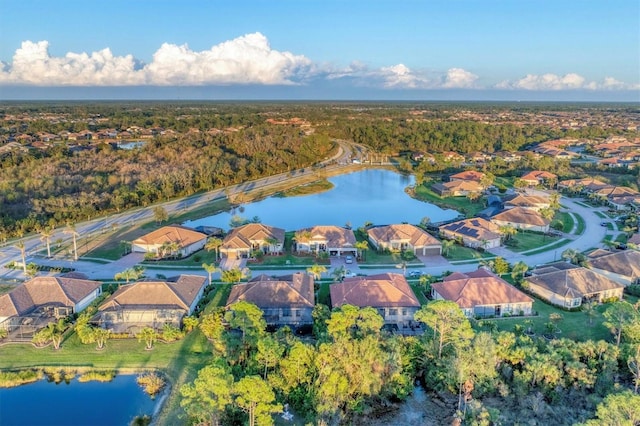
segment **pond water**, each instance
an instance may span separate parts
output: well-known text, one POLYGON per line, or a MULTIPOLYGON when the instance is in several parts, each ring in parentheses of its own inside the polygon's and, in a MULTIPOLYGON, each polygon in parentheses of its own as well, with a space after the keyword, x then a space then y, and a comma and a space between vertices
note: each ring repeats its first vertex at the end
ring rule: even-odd
POLYGON ((258 216, 261 222, 267 225, 283 228, 290 231, 317 225, 334 225, 343 226, 348 223, 355 229, 368 221, 376 225, 381 225, 405 222, 418 224, 426 215, 433 223, 457 218, 458 214, 456 210, 445 210, 431 204, 415 200, 405 193, 405 187, 415 184, 413 176, 403 175, 392 171, 379 169, 367 169, 362 171, 333 177, 328 179, 335 186, 331 190, 316 194, 286 198, 272 197, 242 206, 230 212, 226 212, 183 223, 187 227, 210 226, 228 229, 232 217, 237 214, 248 220, 258 216))
POLYGON ((34 383, 6 389, 0 389, 0 425, 24 425, 35 426, 39 425, 54 426, 58 425, 127 426, 137 416, 152 415, 155 403, 136 382, 136 375, 118 375, 110 382, 91 382, 79 383, 76 378, 68 383, 63 382, 58 384, 44 380, 34 383))

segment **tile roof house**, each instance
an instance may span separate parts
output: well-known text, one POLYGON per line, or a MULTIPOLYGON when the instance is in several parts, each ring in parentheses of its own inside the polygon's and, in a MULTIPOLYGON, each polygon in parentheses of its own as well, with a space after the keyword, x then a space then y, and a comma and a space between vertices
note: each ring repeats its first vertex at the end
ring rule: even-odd
POLYGON ((464 180, 455 180, 455 181, 436 183, 431 186, 431 188, 434 192, 442 197, 453 196, 465 196, 471 193, 479 193, 485 188, 477 182, 472 180, 468 181, 464 180))
POLYGON ((499 231, 499 227, 495 224, 482 218, 472 218, 458 221, 443 225, 438 228, 442 236, 449 239, 462 239, 463 244, 468 247, 475 248, 481 248, 488 249, 500 246, 501 238, 499 231))
POLYGON ((177 327, 181 325, 182 318, 193 313, 204 292, 207 281, 206 277, 197 275, 181 275, 164 281, 141 281, 122 286, 112 295, 99 306, 98 311, 92 320, 103 327, 119 332, 130 332, 134 333, 141 328, 149 326, 160 330, 166 323, 177 327))
POLYGON ((248 282, 235 285, 232 289, 227 302, 227 308, 239 301, 246 301, 254 304, 264 312, 264 318, 268 325, 274 326, 287 325, 296 327, 313 323, 312 312, 315 306, 314 285, 314 279, 311 275, 298 272, 292 275, 276 277, 270 277, 264 274, 254 278, 248 282))
POLYGON ((509 209, 511 208, 520 207, 538 211, 539 210, 545 208, 549 208, 551 204, 549 197, 535 195, 531 195, 515 194, 517 195, 506 197, 504 200, 504 204, 505 208, 509 209))
POLYGON ((592 178, 585 178, 581 179, 573 179, 565 180, 558 182, 558 188, 574 189, 578 192, 584 191, 589 192, 609 186, 610 185, 606 183, 592 178))
POLYGON ((484 173, 473 170, 467 170, 452 175, 449 177, 450 181, 457 181, 461 180, 466 181, 473 181, 478 183, 485 177, 484 173))
POLYGON ((219 252, 226 257, 235 258, 248 258, 253 250, 260 250, 265 254, 277 254, 282 252, 285 239, 285 229, 268 226, 260 223, 251 223, 232 229, 224 239, 219 252))
POLYGON ((640 283, 640 251, 630 250, 611 252, 604 250, 597 250, 587 255, 590 269, 591 269, 625 286, 633 284, 640 283))
POLYGON ((132 241, 132 252, 155 253, 163 257, 164 247, 168 244, 177 243, 179 247, 177 254, 181 257, 185 257, 203 248, 206 242, 207 235, 186 227, 174 225, 169 225, 156 230, 132 241))
POLYGON ((300 230, 296 232, 295 240, 295 251, 303 253, 311 253, 328 252, 330 256, 353 255, 357 255, 357 249, 355 248, 356 240, 355 236, 352 230, 336 226, 331 225, 327 226, 316 226, 300 230))
POLYGON ((347 304, 359 307, 374 307, 384 319, 386 324, 395 324, 401 327, 406 328, 413 324, 414 313, 420 308, 420 303, 403 275, 392 273, 383 273, 375 275, 346 278, 343 282, 331 284, 330 289, 331 304, 333 308, 347 304))
POLYGON ((393 252, 409 250, 418 255, 441 255, 441 242, 422 229, 416 226, 408 224, 393 224, 384 226, 377 226, 367 230, 369 240, 374 247, 379 250, 387 249, 393 252))
POLYGON ((628 239, 627 243, 635 244, 636 246, 640 246, 640 233, 635 233, 628 239))
POLYGON ((545 218, 539 213, 537 211, 521 207, 515 207, 503 211, 493 216, 490 221, 499 226, 511 226, 517 229, 548 233, 551 220, 545 218))
POLYGON ((624 286, 603 275, 586 268, 570 265, 564 270, 551 265, 543 269, 535 271, 533 276, 525 278, 525 284, 534 293, 553 304, 567 308, 575 308, 580 306, 584 303, 592 300, 600 302, 610 298, 622 299, 623 290, 624 286))
POLYGON ((73 276, 43 277, 33 278, 9 292, 0 296, 0 327, 10 331, 26 323, 33 325, 34 321, 39 321, 39 326, 44 326, 49 322, 58 318, 83 311, 86 307, 102 293, 102 282, 88 280, 80 273, 73 276))
POLYGON ((527 183, 530 186, 544 185, 545 184, 553 183, 557 181, 557 175, 549 172, 545 171, 534 170, 523 175, 520 179, 527 183))
POLYGON ((490 271, 482 268, 475 271, 467 273, 456 272, 444 278, 443 282, 432 283, 432 297, 436 300, 448 300, 457 303, 467 317, 496 317, 512 315, 531 315, 533 299, 490 271))

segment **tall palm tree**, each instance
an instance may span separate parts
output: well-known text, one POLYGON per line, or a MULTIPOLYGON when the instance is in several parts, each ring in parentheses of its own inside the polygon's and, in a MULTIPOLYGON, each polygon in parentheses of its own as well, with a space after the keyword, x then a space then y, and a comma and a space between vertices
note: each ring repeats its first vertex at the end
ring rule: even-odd
POLYGON ((326 267, 322 265, 315 264, 308 268, 307 267, 307 272, 310 274, 317 280, 321 279, 322 274, 328 271, 326 267))
POLYGON ((114 279, 118 281, 125 280, 127 284, 132 280, 136 280, 140 278, 144 273, 144 268, 140 267, 132 267, 134 268, 129 268, 119 273, 115 274, 114 279))
POLYGON ((274 252, 279 242, 277 238, 273 237, 268 237, 264 240, 268 247, 268 252, 270 253, 274 252))
POLYGON ((208 273, 209 283, 210 285, 212 282, 212 274, 221 270, 212 263, 211 264, 203 263, 202 266, 204 270, 208 273))
POLYGON ((363 241, 359 241, 355 243, 355 247, 358 251, 359 252, 359 256, 362 255, 364 256, 364 254, 368 249, 369 248, 368 241, 364 240, 363 241))
POLYGON ((450 252, 452 248, 455 244, 455 240, 442 240, 442 254, 443 256, 447 256, 450 252))
POLYGON ((520 279, 524 278, 524 275, 529 268, 527 264, 522 261, 520 261, 513 265, 511 274, 513 279, 515 280, 519 277, 520 279))
POLYGON ((53 231, 48 227, 44 227, 40 232, 41 238, 40 236, 40 241, 42 241, 46 243, 47 251, 47 257, 49 258, 51 257, 50 242, 51 237, 53 233, 53 231))
POLYGON ((510 225, 504 225, 499 227, 499 232, 502 236, 504 241, 508 241, 512 236, 517 234, 517 230, 514 226, 510 225))
POLYGON ((403 275, 406 276, 406 274, 407 266, 408 266, 406 261, 402 260, 401 262, 395 265, 396 268, 404 270, 403 271, 403 275))
POLYGON ((26 277, 27 276, 26 255, 26 250, 25 245, 23 241, 18 241, 15 246, 20 250, 21 254, 23 270, 23 271, 26 277))
POLYGON ((293 238, 296 242, 297 243, 308 243, 312 237, 312 233, 308 230, 302 230, 295 232, 294 238, 293 238))
POLYGON ((336 281, 340 281, 341 282, 343 280, 346 273, 346 269, 343 264, 333 269, 331 274, 336 281))
POLYGON ((215 259, 217 260, 219 257, 219 250, 223 243, 224 242, 220 238, 212 237, 207 240, 207 241, 204 248, 208 251, 215 251, 216 255, 215 259))
POLYGON ((77 236, 79 235, 76 229, 74 224, 68 223, 64 233, 71 235, 73 239, 74 253, 74 260, 78 261, 77 242, 77 236))

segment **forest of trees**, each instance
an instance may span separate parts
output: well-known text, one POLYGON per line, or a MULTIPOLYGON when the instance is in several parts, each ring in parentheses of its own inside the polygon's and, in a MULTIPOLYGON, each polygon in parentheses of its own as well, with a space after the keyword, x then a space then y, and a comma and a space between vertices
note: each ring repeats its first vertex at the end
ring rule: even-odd
POLYGON ((512 332, 497 332, 473 326, 454 302, 432 300, 414 316, 428 327, 422 337, 404 337, 383 332, 383 318, 373 309, 347 305, 330 311, 325 305, 317 305, 314 311, 314 339, 296 337, 287 327, 268 334, 261 310, 246 301, 235 304, 226 312, 221 310, 202 316, 199 328, 214 343, 212 362, 199 372, 194 382, 181 387, 182 405, 194 424, 243 424, 250 415, 249 424, 272 424, 272 415, 281 411, 287 403, 297 415, 314 424, 351 424, 363 416, 375 416, 377 410, 408 397, 417 384, 445 399, 452 418, 457 417, 472 425, 509 424, 540 424, 568 425, 583 422, 588 425, 631 425, 640 420, 640 397, 637 392, 640 381, 640 314, 637 308, 623 301, 610 305, 605 316, 614 330, 621 330, 621 345, 599 341, 547 340, 526 336, 521 326, 512 332))

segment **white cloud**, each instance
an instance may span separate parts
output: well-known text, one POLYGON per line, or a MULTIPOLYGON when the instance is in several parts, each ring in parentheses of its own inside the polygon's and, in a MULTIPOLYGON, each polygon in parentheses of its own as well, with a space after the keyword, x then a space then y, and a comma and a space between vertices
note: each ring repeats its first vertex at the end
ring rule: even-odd
POLYGON ((501 89, 521 89, 534 91, 541 90, 552 90, 552 91, 581 89, 586 90, 637 90, 638 85, 632 85, 621 82, 611 77, 605 77, 603 82, 588 81, 581 75, 574 73, 569 73, 562 76, 550 73, 539 75, 530 74, 516 81, 503 81, 494 87, 501 89))
POLYGON ((45 41, 35 42, 25 41, 14 55, 12 64, 0 66, 0 83, 26 84, 45 86, 110 86, 151 84, 156 85, 248 84, 292 84, 304 78, 312 62, 303 56, 272 50, 265 36, 255 32, 214 46, 209 50, 199 52, 191 50, 187 45, 164 44, 154 53, 152 62, 142 67, 137 67, 133 56, 114 56, 108 48, 92 53, 68 53, 63 57, 51 57, 48 51, 49 43, 45 41))
POLYGON ((460 68, 452 68, 447 71, 442 87, 447 88, 470 88, 474 87, 475 82, 478 78, 478 76, 470 72, 460 68))

